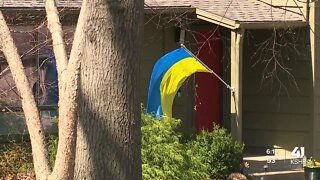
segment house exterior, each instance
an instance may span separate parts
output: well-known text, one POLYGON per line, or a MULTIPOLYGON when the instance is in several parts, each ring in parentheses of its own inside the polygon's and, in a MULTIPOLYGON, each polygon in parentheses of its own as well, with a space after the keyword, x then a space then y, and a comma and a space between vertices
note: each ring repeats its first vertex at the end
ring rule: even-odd
MULTIPOLYGON (((193 133, 203 128, 210 129, 213 122, 220 124, 230 131, 234 139, 245 143, 247 152, 262 153, 269 148, 278 148, 290 153, 296 147, 305 147, 306 155, 320 158, 320 143, 318 139, 320 135, 320 67, 319 36, 320 32, 317 22, 320 11, 318 2, 308 1, 304 3, 291 0, 279 0, 275 2, 271 0, 205 0, 201 1, 179 0, 145 0, 145 33, 143 52, 143 58, 141 64, 141 97, 142 103, 146 104, 149 80, 153 66, 157 59, 166 53, 178 47, 183 43, 225 81, 233 87, 235 91, 231 92, 225 85, 212 75, 197 74, 186 81, 178 93, 173 106, 174 116, 183 120, 181 130, 185 133, 193 133)), ((42 1, 13 1, 1 0, 0 7, 8 17, 8 21, 14 33, 19 33, 19 29, 29 28, 31 32, 35 27, 39 27, 39 23, 21 23, 26 20, 9 20, 13 13, 19 10, 29 22, 40 22, 44 14, 42 1)), ((76 17, 81 6, 81 0, 73 1, 57 1, 63 15, 62 19, 66 33, 66 40, 71 39, 75 27, 76 17)), ((37 31, 37 44, 51 39, 44 28, 37 31)), ((41 52, 28 53, 35 59, 40 59, 41 52)), ((26 45, 21 45, 21 51, 28 49, 26 45)), ((45 46, 50 47, 50 41, 45 46)))

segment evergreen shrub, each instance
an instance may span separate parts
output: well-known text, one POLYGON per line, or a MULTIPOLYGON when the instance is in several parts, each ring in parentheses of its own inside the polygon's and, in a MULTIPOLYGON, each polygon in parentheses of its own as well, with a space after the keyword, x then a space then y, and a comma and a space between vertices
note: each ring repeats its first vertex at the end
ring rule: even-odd
POLYGON ((175 130, 180 123, 180 120, 175 119, 171 118, 166 118, 158 119, 148 115, 142 113, 142 125, 141 129, 142 135, 142 171, 143 179, 208 179, 207 168, 205 164, 202 164, 201 159, 191 156, 193 154, 190 150, 188 145, 180 142, 181 135, 175 130))
POLYGON ((234 172, 238 172, 240 168, 240 165, 243 160, 243 151, 244 145, 233 141, 229 133, 225 129, 215 125, 212 132, 203 131, 198 135, 197 135, 195 140, 189 142, 191 151, 193 154, 193 156, 196 156, 201 159, 201 161, 209 167, 209 172, 211 178, 220 179, 226 178, 230 174, 234 172))

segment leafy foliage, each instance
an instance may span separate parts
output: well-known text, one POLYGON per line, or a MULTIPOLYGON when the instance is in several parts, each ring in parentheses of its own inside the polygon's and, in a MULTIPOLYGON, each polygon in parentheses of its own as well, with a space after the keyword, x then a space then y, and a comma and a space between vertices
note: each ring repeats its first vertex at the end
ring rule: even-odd
POLYGON ((48 147, 49 159, 50 165, 53 169, 55 161, 57 152, 58 142, 58 137, 55 135, 49 135, 48 138, 48 147))
POLYGON ((306 165, 306 167, 313 168, 320 168, 320 162, 316 160, 312 157, 311 157, 307 160, 306 165))
MULTIPOLYGON (((142 113, 142 124, 141 128, 142 136, 142 173, 143 179, 197 179, 201 180, 213 178, 226 178, 230 173, 239 171, 239 166, 242 161, 243 144, 233 143, 231 138, 225 129, 215 126, 213 132, 208 132, 202 131, 197 137, 183 137, 175 130, 180 124, 180 120, 169 118, 158 119, 146 114, 142 113)), ((20 143, 12 142, 0 151, 0 177, 5 177, 9 175, 16 175, 22 172, 32 172, 33 166, 31 148, 30 144, 25 142, 20 143)), ((57 135, 49 135, 48 140, 48 146, 50 162, 51 167, 53 167, 57 150, 58 140, 57 135)))
POLYGON ((142 125, 141 129, 142 133, 142 167, 143 179, 209 179, 209 175, 207 173, 207 167, 203 164, 199 158, 193 157, 188 145, 179 142, 181 135, 174 130, 180 123, 180 121, 172 118, 164 118, 160 120, 153 117, 149 115, 142 114, 142 125))
POLYGON ((243 153, 242 155, 243 149, 243 144, 235 143, 232 140, 231 136, 227 133, 226 129, 215 126, 213 131, 211 132, 202 131, 196 138, 195 141, 191 141, 190 144, 191 152, 194 154, 192 155, 200 158, 202 162, 208 166, 210 175, 215 178, 223 178, 227 177, 230 173, 239 171, 239 166, 242 161, 243 153))

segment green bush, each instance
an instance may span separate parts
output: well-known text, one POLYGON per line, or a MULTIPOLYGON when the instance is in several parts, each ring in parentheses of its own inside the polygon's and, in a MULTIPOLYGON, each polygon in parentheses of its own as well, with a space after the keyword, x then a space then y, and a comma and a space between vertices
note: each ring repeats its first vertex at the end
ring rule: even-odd
POLYGON ((209 172, 212 178, 224 178, 233 172, 239 172, 239 166, 243 159, 243 144, 235 143, 232 140, 231 136, 227 133, 226 129, 215 126, 212 132, 203 131, 198 135, 194 141, 189 142, 189 145, 193 154, 192 156, 197 157, 205 164, 209 167, 209 172))
POLYGON ((207 173, 207 167, 203 164, 199 158, 191 156, 193 154, 189 148, 189 144, 180 143, 179 140, 181 136, 175 131, 176 127, 180 124, 180 121, 175 119, 165 118, 160 120, 148 115, 142 114, 142 125, 141 129, 142 135, 142 171, 143 179, 209 179, 209 175, 207 173))
POLYGON ((57 152, 58 143, 58 139, 57 135, 49 135, 48 138, 47 142, 49 156, 49 160, 51 168, 55 167, 54 166, 56 156, 57 152))
MULTIPOLYGON (((203 180, 213 178, 224 178, 231 173, 239 171, 239 166, 242 161, 243 144, 233 143, 231 138, 225 129, 215 126, 213 132, 202 132, 195 137, 190 136, 189 138, 183 137, 175 130, 180 124, 180 120, 169 118, 158 119, 146 114, 142 113, 142 122, 141 126, 142 138, 142 173, 143 179, 196 179, 203 180)), ((17 143, 13 142, 0 151, 0 177, 10 175, 15 175, 21 172, 31 172, 33 167, 32 160, 32 156, 30 144, 24 143, 17 143)), ((57 150, 58 138, 54 135, 48 136, 48 146, 50 162, 51 166, 53 167, 57 150)))

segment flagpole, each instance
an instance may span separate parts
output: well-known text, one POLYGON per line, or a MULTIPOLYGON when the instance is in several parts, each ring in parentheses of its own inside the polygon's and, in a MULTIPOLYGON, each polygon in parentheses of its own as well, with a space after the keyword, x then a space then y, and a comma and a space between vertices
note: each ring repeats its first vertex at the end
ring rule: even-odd
POLYGON ((206 68, 208 69, 210 73, 211 73, 219 79, 233 94, 235 90, 235 89, 229 85, 218 75, 211 69, 205 64, 196 56, 190 51, 186 48, 184 44, 180 44, 182 48, 183 48, 191 55, 200 63, 206 68))

